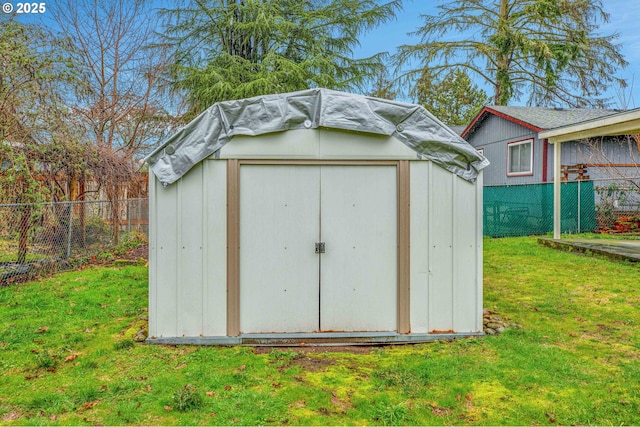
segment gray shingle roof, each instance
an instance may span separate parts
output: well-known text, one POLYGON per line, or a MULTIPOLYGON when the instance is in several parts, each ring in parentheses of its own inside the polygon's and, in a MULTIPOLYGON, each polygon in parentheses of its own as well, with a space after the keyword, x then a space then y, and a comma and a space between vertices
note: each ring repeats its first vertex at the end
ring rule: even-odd
POLYGON ((489 106, 488 108, 521 121, 525 122, 542 129, 548 129, 570 125, 603 117, 620 112, 615 110, 587 109, 567 108, 558 109, 554 108, 527 107, 513 106, 489 106))

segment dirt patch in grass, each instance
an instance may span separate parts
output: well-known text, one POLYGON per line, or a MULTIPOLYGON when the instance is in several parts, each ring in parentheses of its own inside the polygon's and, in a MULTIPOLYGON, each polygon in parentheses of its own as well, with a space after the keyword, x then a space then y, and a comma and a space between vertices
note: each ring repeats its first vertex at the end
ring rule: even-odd
POLYGON ((267 354, 273 351, 280 351, 287 352, 291 351, 303 354, 334 353, 368 354, 375 349, 385 347, 378 345, 355 345, 351 346, 310 346, 288 347, 284 347, 260 346, 255 348, 255 354, 267 354))
POLYGON ((291 360, 289 366, 297 366, 301 367, 304 372, 321 372, 325 371, 328 367, 334 365, 335 361, 331 359, 323 358, 311 357, 301 354, 301 355, 291 360))

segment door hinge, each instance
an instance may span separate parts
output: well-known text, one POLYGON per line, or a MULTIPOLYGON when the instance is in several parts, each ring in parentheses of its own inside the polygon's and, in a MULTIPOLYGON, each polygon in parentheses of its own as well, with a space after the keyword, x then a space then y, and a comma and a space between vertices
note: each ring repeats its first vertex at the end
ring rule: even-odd
POLYGON ((315 252, 316 254, 320 254, 325 253, 325 242, 318 242, 316 243, 315 244, 315 252))

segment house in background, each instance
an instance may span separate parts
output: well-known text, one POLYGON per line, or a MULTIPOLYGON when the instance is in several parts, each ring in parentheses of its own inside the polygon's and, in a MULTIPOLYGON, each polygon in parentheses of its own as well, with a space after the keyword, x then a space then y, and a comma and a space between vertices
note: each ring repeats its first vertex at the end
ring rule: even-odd
MULTIPOLYGON (((577 109, 526 107, 513 106, 488 106, 483 108, 469 126, 460 135, 486 157, 492 163, 484 172, 484 186, 524 184, 553 182, 553 154, 546 139, 538 139, 538 132, 549 129, 566 126, 615 114, 615 110, 577 109)), ((626 165, 633 163, 622 137, 610 137, 603 141, 606 148, 603 153, 611 161, 595 160, 599 153, 595 153, 585 144, 578 141, 562 144, 562 159, 567 171, 576 173, 566 177, 570 180, 589 176, 594 179, 603 177, 605 171, 598 172, 592 169, 605 169, 607 163, 626 165)))
MULTIPOLYGON (((486 106, 460 135, 490 161, 490 166, 484 170, 484 233, 493 236, 543 234, 551 231, 553 227, 552 221, 554 161, 553 147, 547 139, 538 137, 539 132, 603 118, 619 113, 612 110, 544 108, 511 106, 486 106)), ((592 231, 603 226, 604 221, 613 221, 621 205, 618 189, 612 193, 608 190, 614 187, 627 192, 626 201, 635 200, 629 196, 632 185, 624 184, 625 180, 640 176, 638 143, 632 136, 605 136, 591 139, 563 142, 561 148, 561 180, 567 182, 562 191, 562 232, 592 231), (604 217, 603 201, 611 205, 606 207, 608 218, 604 217)), ((632 205, 623 209, 636 209, 632 205)))

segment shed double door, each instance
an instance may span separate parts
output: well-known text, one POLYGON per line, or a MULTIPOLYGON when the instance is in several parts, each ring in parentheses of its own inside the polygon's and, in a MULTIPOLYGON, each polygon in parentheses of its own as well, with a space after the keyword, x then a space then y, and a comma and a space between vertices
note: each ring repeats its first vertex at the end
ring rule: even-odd
POLYGON ((356 166, 312 165, 241 165, 240 173, 240 333, 336 332, 341 331, 397 331, 397 174, 395 165, 356 166))

